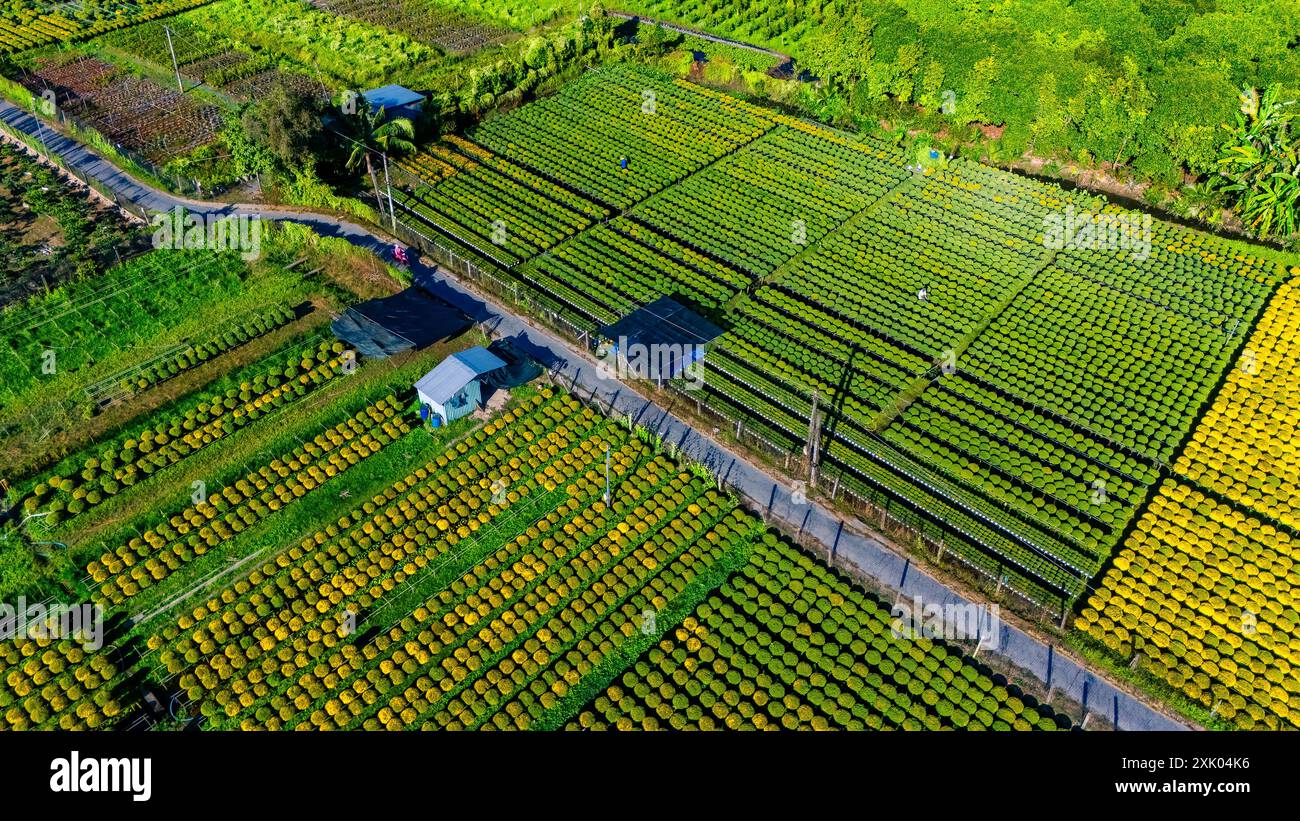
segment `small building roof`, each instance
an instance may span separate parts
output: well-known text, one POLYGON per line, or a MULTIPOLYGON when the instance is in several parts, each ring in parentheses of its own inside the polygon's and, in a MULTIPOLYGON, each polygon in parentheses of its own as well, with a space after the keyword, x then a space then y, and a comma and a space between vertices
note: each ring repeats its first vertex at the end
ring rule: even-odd
POLYGON ((414 384, 418 392, 439 404, 444 404, 474 379, 484 374, 505 366, 505 362, 484 348, 480 346, 450 355, 414 384))
POLYGON ((424 95, 402 86, 394 84, 390 84, 364 92, 362 96, 374 108, 384 107, 387 111, 424 101, 424 95))

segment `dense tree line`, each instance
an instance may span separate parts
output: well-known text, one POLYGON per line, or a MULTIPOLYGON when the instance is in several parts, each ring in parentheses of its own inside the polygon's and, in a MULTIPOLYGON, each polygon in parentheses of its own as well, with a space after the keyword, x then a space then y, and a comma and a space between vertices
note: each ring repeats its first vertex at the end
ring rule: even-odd
POLYGON ((419 120, 388 125, 361 101, 361 90, 347 90, 329 104, 308 93, 278 87, 257 103, 247 107, 230 122, 222 138, 241 174, 268 173, 274 178, 319 191, 317 176, 338 182, 363 176, 372 189, 377 188, 373 168, 365 159, 382 151, 397 157, 412 150, 414 144, 463 128, 488 113, 520 103, 588 63, 599 62, 615 49, 614 22, 597 7, 583 18, 491 52, 488 59, 466 61, 446 87, 420 90, 428 95, 419 120))
POLYGON ((1300 94, 1300 4, 1285 0, 852 0, 632 0, 627 5, 655 19, 670 19, 787 52, 825 83, 821 111, 834 119, 872 121, 908 106, 942 115, 941 127, 997 126, 1005 129, 989 148, 995 161, 1010 162, 1029 154, 1104 167, 1121 167, 1165 186, 1218 177, 1226 141, 1242 141, 1245 132, 1233 125, 1249 99, 1276 85, 1281 107, 1300 94))

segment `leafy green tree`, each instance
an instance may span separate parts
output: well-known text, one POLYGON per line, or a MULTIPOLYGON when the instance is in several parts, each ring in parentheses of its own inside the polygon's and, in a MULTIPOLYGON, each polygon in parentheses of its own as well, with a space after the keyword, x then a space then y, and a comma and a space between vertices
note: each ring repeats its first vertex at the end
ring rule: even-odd
POLYGON ((1236 109, 1240 86, 1232 81, 1227 68, 1221 65, 1173 65, 1147 78, 1150 88, 1159 90, 1140 139, 1142 150, 1134 156, 1133 166, 1145 176, 1156 179, 1168 186, 1177 186, 1189 178, 1208 178, 1216 175, 1219 146, 1223 139, 1222 123, 1230 122, 1236 109))
POLYGON ((553 65, 555 61, 555 50, 553 44, 544 38, 537 37, 530 42, 524 57, 525 66, 534 71, 543 69, 553 65))
POLYGON ((1292 130, 1296 119, 1295 100, 1280 101, 1281 87, 1274 83, 1261 94, 1254 88, 1245 90, 1234 126, 1224 126, 1229 135, 1221 146, 1218 168, 1220 188, 1234 199, 1234 209, 1248 228, 1260 236, 1281 239, 1293 236, 1298 231, 1297 210, 1300 205, 1300 142, 1292 130))
POLYGON ((637 29, 637 38, 639 55, 644 59, 659 56, 666 52, 673 39, 668 31, 658 24, 652 25, 641 23, 637 29))
POLYGON ((1124 57, 1120 73, 1095 70, 1088 73, 1078 96, 1072 98, 1069 104, 1070 116, 1077 125, 1080 149, 1099 161, 1111 161, 1116 165, 1121 164, 1134 151, 1133 138, 1143 133, 1142 128, 1150 113, 1153 97, 1141 78, 1137 63, 1131 57, 1124 57))
POLYGON ((268 172, 274 169, 277 158, 270 148, 252 138, 246 130, 243 117, 232 116, 228 117, 221 133, 221 140, 230 154, 231 162, 240 174, 246 175, 254 173, 268 172))
POLYGON ((994 85, 999 69, 999 61, 997 57, 990 55, 975 63, 972 70, 965 80, 964 91, 958 93, 956 105, 955 120, 960 124, 965 125, 984 118, 986 106, 993 91, 994 85))
POLYGON ((301 164, 306 156, 313 156, 322 145, 324 104, 315 95, 277 84, 259 103, 245 111, 241 119, 242 130, 249 140, 265 149, 281 169, 291 169, 301 164))
POLYGON ((875 52, 872 40, 875 24, 873 20, 857 14, 848 14, 824 25, 802 46, 801 61, 803 67, 832 86, 847 90, 852 88, 858 81, 869 76, 874 62, 875 52))
POLYGON ((1141 78, 1138 63, 1130 55, 1123 58, 1123 71, 1115 86, 1115 90, 1119 107, 1119 120, 1123 128, 1123 136, 1113 162, 1118 166, 1125 158, 1125 152, 1134 136, 1140 132, 1151 110, 1153 99, 1152 95, 1141 78))
POLYGON ((895 61, 888 93, 900 101, 909 102, 913 100, 916 93, 916 84, 921 62, 925 56, 923 48, 918 43, 907 43, 900 47, 895 61))
POLYGON ((942 64, 937 61, 931 60, 927 64, 916 87, 914 94, 916 102, 924 108, 939 111, 945 114, 953 113, 947 109, 955 100, 955 95, 947 98, 943 93, 948 90, 944 85, 946 73, 942 64))
POLYGON ((1033 152, 1038 145, 1049 146, 1060 145, 1065 138, 1069 125, 1069 116, 1058 95, 1056 75, 1050 73, 1043 76, 1036 91, 1035 100, 1034 115, 1029 127, 1029 151, 1033 152))

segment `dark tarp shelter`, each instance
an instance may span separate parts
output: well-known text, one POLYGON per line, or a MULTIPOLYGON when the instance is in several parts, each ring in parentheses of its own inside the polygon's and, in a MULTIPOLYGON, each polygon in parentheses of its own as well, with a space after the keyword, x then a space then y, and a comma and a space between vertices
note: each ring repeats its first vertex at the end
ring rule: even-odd
POLYGON ((473 323, 453 306, 433 298, 417 287, 411 287, 397 294, 352 306, 331 324, 334 336, 351 345, 365 357, 382 358, 407 350, 423 348, 436 342, 456 336, 468 328, 473 323))
POLYGON ((647 363, 648 371, 640 376, 652 379, 673 378, 703 356, 704 348, 724 331, 699 314, 668 297, 662 297, 629 313, 613 323, 600 329, 598 333, 611 343, 613 353, 635 366, 637 362, 647 363))

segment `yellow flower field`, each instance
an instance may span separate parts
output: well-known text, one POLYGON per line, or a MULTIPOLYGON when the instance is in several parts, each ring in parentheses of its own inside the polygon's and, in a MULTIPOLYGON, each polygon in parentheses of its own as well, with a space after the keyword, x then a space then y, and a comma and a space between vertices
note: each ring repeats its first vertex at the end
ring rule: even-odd
POLYGON ((1245 729, 1300 726, 1300 573, 1300 541, 1181 482, 1169 480, 1161 488, 1078 619, 1076 626, 1127 658, 1137 652, 1139 666, 1213 711, 1216 716, 1245 729))
POLYGON ((1294 281, 1282 285, 1210 410, 1206 413, 1175 469, 1206 488, 1287 525, 1300 528, 1300 416, 1300 294, 1294 281))

